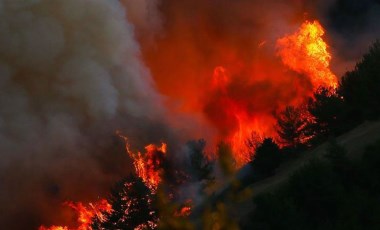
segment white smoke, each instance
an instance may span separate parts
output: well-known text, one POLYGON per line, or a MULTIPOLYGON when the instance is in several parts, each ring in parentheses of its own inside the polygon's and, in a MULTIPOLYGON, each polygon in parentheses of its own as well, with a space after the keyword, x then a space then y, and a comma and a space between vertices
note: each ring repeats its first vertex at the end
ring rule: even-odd
MULTIPOLYGON (((43 180, 51 180, 60 196, 70 198, 71 190, 84 190, 90 181, 100 180, 104 184, 98 164, 91 156, 98 146, 106 145, 99 138, 114 133, 116 128, 125 129, 127 133, 139 132, 148 125, 136 123, 142 120, 152 124, 164 113, 161 107, 161 99, 154 87, 150 74, 140 59, 140 50, 135 38, 132 25, 127 20, 126 11, 118 0, 0 0, 0 150, 1 154, 0 173, 3 182, 0 186, 0 212, 4 214, 0 219, 0 226, 29 226, 37 222, 38 214, 44 195, 43 180), (26 207, 33 209, 33 215, 26 218, 24 225, 11 222, 21 216, 14 216, 26 207), (34 199, 26 199, 28 193, 34 193, 34 199)), ((95 189, 101 185, 92 185, 88 190, 95 189)))

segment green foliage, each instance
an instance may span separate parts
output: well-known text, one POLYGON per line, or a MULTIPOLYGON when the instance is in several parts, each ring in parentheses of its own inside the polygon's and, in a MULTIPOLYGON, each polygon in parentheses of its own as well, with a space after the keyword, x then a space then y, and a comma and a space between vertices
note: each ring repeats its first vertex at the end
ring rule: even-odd
POLYGON ((280 164, 282 160, 282 158, 279 147, 271 138, 266 138, 261 145, 258 146, 253 160, 252 163, 255 173, 256 173, 261 177, 266 177, 274 174, 275 170, 280 164))
POLYGON ((357 120, 370 119, 376 119, 380 117, 380 40, 377 40, 370 48, 368 52, 363 56, 362 60, 358 62, 354 70, 346 73, 341 80, 339 88, 339 92, 344 98, 347 103, 353 110, 352 116, 357 120))

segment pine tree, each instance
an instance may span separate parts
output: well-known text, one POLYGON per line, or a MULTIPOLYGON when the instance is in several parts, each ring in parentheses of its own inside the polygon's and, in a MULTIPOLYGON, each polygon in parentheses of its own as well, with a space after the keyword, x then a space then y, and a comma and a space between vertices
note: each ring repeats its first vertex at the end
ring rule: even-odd
POLYGON ((294 148, 297 148, 303 145, 306 141, 309 138, 307 134, 306 129, 308 122, 307 117, 304 112, 300 109, 292 106, 289 106, 277 116, 277 131, 280 138, 280 141, 283 145, 294 148))
POLYGON ((91 227, 95 230, 131 229, 139 227, 142 229, 155 229, 157 222, 157 211, 154 207, 154 196, 141 179, 134 175, 130 175, 130 176, 117 183, 115 187, 111 191, 109 202, 112 206, 112 213, 105 213, 103 219, 95 218, 91 227))

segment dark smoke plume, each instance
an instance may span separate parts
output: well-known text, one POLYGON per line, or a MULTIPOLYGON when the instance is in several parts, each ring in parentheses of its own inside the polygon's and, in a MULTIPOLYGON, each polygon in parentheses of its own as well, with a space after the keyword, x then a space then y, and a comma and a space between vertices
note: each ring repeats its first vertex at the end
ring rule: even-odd
POLYGON ((154 83, 149 72, 140 59, 140 46, 135 40, 133 27, 126 18, 125 8, 117 0, 64 0, 60 1, 42 0, 0 0, 0 148, 1 153, 0 170, 0 226, 4 229, 36 229, 40 224, 59 223, 68 219, 68 213, 62 213, 58 210, 65 199, 86 201, 95 200, 107 190, 115 180, 133 169, 124 152, 123 144, 115 135, 116 129, 131 137, 131 141, 137 148, 150 141, 158 141, 165 136, 164 111, 161 98, 154 88, 154 83))

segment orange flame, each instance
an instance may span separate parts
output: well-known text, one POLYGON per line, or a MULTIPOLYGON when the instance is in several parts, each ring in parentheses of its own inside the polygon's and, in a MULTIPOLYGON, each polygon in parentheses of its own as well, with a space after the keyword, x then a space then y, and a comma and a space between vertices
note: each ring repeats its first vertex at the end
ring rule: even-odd
POLYGON ((318 21, 308 22, 310 21, 305 21, 297 32, 293 34, 277 40, 278 54, 281 57, 284 64, 296 72, 309 76, 313 85, 314 89, 316 89, 321 86, 326 87, 330 87, 337 88, 337 78, 331 71, 329 67, 331 59, 331 55, 328 51, 328 47, 326 43, 322 38, 325 33, 324 29, 318 21))
POLYGON ((223 116, 220 121, 214 120, 213 122, 217 123, 217 126, 222 127, 229 127, 225 130, 222 130, 223 141, 228 142, 231 146, 234 155, 234 159, 237 167, 240 167, 251 160, 253 152, 249 150, 247 143, 247 139, 253 137, 259 140, 263 139, 266 135, 273 134, 271 125, 274 121, 274 118, 269 114, 255 114, 254 116, 250 114, 245 103, 232 98, 228 89, 231 80, 227 70, 221 66, 215 67, 212 84, 212 92, 218 92, 218 102, 214 102, 219 106, 223 106, 220 109, 223 116), (233 121, 233 125, 229 124, 233 121))
POLYGON ((183 205, 181 205, 181 206, 178 210, 174 212, 174 216, 179 217, 186 217, 190 215, 192 210, 192 201, 190 198, 188 201, 187 199, 183 205))
POLYGON ((68 230, 68 229, 67 227, 59 226, 55 226, 47 227, 41 226, 40 225, 39 230, 68 230))
MULTIPOLYGON (((69 207, 76 211, 78 216, 77 222, 78 221, 79 226, 74 229, 81 230, 92 230, 91 225, 92 221, 95 216, 99 218, 101 221, 105 218, 103 213, 105 212, 110 213, 112 212, 112 208, 108 201, 104 199, 100 200, 100 201, 86 205, 80 202, 75 203, 70 201, 66 202, 64 202, 64 205, 69 207)), ((65 226, 55 226, 47 227, 41 226, 40 225, 39 230, 68 230, 69 228, 65 226)))
POLYGON ((128 142, 128 138, 118 133, 119 136, 123 139, 125 143, 125 147, 126 151, 133 160, 133 163, 137 174, 150 189, 154 192, 162 180, 161 178, 162 170, 163 159, 167 151, 167 144, 162 142, 160 147, 153 144, 150 144, 145 147, 145 153, 143 154, 140 152, 135 153, 131 150, 128 142))
MULTIPOLYGON (((312 95, 312 91, 311 86, 308 92, 293 97, 293 101, 288 101, 286 105, 281 99, 277 101, 271 99, 269 97, 277 93, 272 91, 272 95, 268 95, 263 91, 259 91, 263 94, 261 101, 268 106, 263 109, 251 109, 260 104, 260 100, 253 96, 251 92, 242 93, 243 97, 239 96, 239 90, 245 90, 243 85, 236 85, 236 82, 243 81, 247 84, 255 85, 256 75, 248 79, 238 79, 239 76, 230 75, 229 71, 225 68, 221 66, 215 68, 211 84, 211 89, 210 93, 213 97, 210 108, 211 114, 211 122, 219 129, 220 137, 231 145, 237 167, 240 167, 251 160, 254 151, 247 146, 247 138, 252 139, 252 134, 254 134, 254 141, 259 141, 266 137, 279 138, 274 128, 276 121, 273 114, 279 112, 288 105, 298 106, 303 103, 306 98, 312 95), (251 97, 256 99, 251 103, 251 97)), ((285 65, 291 69, 305 76, 309 81, 315 90, 321 86, 335 88, 337 85, 337 78, 329 68, 331 57, 326 43, 322 38, 325 32, 318 20, 313 22, 305 21, 295 34, 278 39, 277 43, 278 53, 285 65)), ((289 82, 281 82, 279 88, 289 87, 289 82)), ((264 64, 264 71, 270 72, 271 67, 264 64)), ((279 95, 278 98, 287 98, 287 95, 279 95)), ((271 82, 277 82, 271 75, 271 82)), ((297 84, 293 87, 305 87, 297 84)), ((264 41, 258 45, 261 46, 266 43, 264 41)), ((294 78, 297 75, 290 75, 294 78)), ((253 73, 257 75, 261 73, 253 73)))

